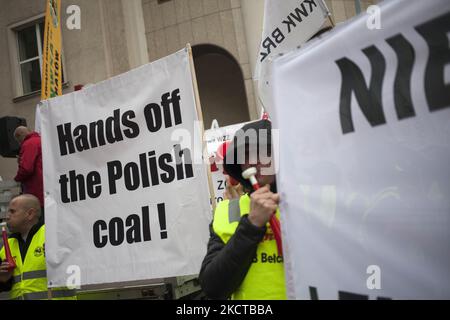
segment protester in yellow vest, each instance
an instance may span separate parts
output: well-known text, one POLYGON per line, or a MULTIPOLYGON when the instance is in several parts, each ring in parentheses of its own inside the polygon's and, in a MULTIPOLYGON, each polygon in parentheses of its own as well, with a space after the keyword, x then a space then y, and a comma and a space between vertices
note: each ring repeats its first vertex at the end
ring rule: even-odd
MULTIPOLYGON (((8 240, 12 255, 16 263, 16 267, 13 271, 8 271, 8 264, 5 258, 5 251, 4 246, 0 251, 0 291, 10 291, 10 298, 24 300, 47 299, 49 296, 47 285, 45 251, 45 225, 40 221, 41 209, 38 198, 30 194, 25 194, 15 197, 10 201, 8 211, 6 218, 8 228, 12 233, 8 240)), ((76 294, 74 290, 66 290, 66 287, 61 289, 53 289, 51 292, 52 299, 76 299, 76 294)))
POLYGON ((268 223, 275 211, 279 219, 279 196, 276 192, 275 173, 271 159, 271 124, 267 119, 255 122, 249 123, 236 133, 224 159, 224 168, 227 173, 242 184, 248 193, 237 199, 225 200, 217 205, 211 225, 207 253, 203 261, 199 277, 200 283, 205 294, 212 299, 286 299, 286 295, 283 260, 278 253, 275 239, 268 223), (252 192, 250 183, 242 177, 242 171, 250 167, 256 167, 258 172, 256 178, 261 186, 259 190, 252 192))

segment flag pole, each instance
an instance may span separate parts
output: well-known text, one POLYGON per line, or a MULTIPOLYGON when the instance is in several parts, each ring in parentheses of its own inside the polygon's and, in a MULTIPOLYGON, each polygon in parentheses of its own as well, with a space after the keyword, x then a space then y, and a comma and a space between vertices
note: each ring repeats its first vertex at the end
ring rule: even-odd
POLYGON ((326 4, 324 0, 319 1, 319 3, 321 7, 326 13, 327 17, 333 28, 335 27, 335 24, 331 16, 331 13, 326 4))
MULTIPOLYGON (((200 131, 202 142, 202 158, 205 159, 207 155, 203 154, 206 149, 206 142, 204 138, 204 130, 203 117, 200 99, 199 95, 197 79, 195 70, 193 57, 192 50, 190 43, 186 44, 186 49, 188 53, 192 79, 194 95, 195 96, 196 108, 198 117, 200 124, 200 131)), ((212 182, 211 169, 209 165, 207 165, 207 169, 208 185, 210 193, 210 201, 214 212, 216 207, 215 194, 213 184, 212 182)))
POLYGON ((331 16, 331 13, 328 13, 328 18, 330 22, 332 27, 334 28, 335 26, 335 24, 331 16))

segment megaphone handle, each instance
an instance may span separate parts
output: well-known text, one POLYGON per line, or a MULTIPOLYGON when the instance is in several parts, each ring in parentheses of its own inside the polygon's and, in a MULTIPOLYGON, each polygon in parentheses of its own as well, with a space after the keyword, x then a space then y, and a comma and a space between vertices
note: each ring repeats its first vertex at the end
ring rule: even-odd
POLYGON ((9 265, 8 270, 10 273, 16 266, 16 264, 11 254, 10 248, 7 235, 6 229, 3 226, 2 229, 2 236, 4 244, 5 254, 6 259, 9 265))
POLYGON ((279 255, 282 256, 283 254, 282 250, 282 246, 281 231, 279 221, 274 214, 271 218, 269 222, 271 227, 274 234, 275 240, 276 240, 277 248, 279 255))

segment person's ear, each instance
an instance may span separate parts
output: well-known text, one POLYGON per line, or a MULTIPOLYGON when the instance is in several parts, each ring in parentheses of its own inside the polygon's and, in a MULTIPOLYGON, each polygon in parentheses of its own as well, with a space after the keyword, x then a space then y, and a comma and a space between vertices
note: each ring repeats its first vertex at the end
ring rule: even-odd
POLYGON ((27 219, 28 221, 32 221, 36 215, 37 213, 35 208, 29 208, 26 213, 27 215, 27 219))

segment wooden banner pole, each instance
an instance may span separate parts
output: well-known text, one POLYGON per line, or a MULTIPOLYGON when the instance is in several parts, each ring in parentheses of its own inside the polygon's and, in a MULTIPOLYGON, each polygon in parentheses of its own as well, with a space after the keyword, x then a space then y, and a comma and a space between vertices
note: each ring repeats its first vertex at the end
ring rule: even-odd
MULTIPOLYGON (((191 70, 192 80, 198 118, 200 122, 200 131, 202 142, 202 155, 205 160, 207 156, 206 151, 206 142, 204 138, 204 130, 203 117, 198 87, 192 51, 191 45, 188 43, 186 46, 186 50, 188 51, 190 68, 191 70)), ((215 211, 216 203, 215 198, 215 194, 211 174, 211 169, 209 164, 207 167, 208 186, 210 191, 210 198, 213 209, 213 213, 215 211)))
POLYGON ((335 24, 332 18, 330 12, 328 15, 328 18, 330 22, 332 27, 334 28, 335 26, 335 24))

